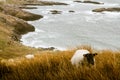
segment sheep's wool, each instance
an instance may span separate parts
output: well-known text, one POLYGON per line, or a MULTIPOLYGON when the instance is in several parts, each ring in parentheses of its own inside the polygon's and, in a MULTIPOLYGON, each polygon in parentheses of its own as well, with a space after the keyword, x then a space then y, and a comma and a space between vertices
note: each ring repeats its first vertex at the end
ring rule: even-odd
POLYGON ((81 63, 83 61, 84 57, 83 55, 89 53, 91 53, 87 50, 81 49, 83 50, 77 50, 71 59, 71 62, 72 64, 77 66, 77 64, 78 66, 80 62, 81 63))
POLYGON ((29 54, 25 56, 27 59, 31 59, 35 57, 33 56, 35 55, 29 54))

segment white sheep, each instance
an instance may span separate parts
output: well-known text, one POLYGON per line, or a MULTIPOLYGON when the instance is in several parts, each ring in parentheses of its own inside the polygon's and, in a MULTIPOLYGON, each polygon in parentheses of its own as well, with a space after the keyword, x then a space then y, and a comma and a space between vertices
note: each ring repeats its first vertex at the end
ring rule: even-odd
POLYGON ((24 56, 28 59, 33 59, 34 57, 34 55, 33 54, 29 54, 24 56))
POLYGON ((77 50, 71 59, 71 61, 72 65, 76 65, 78 68, 79 64, 84 64, 82 63, 87 62, 89 64, 95 65, 94 64, 94 60, 95 62, 94 56, 98 54, 97 53, 93 53, 95 54, 89 52, 88 50, 82 49, 81 50, 77 50))

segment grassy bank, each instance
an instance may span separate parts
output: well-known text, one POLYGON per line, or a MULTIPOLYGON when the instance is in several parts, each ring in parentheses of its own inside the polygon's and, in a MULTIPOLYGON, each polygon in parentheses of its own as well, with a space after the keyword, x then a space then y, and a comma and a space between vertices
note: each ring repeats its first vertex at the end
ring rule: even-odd
POLYGON ((34 48, 28 47, 23 45, 19 42, 20 40, 21 35, 26 33, 30 31, 34 31, 34 27, 33 26, 29 24, 25 21, 16 17, 12 16, 8 14, 3 14, 5 13, 0 12, 0 59, 6 58, 10 58, 19 57, 26 54, 31 53, 36 53, 38 50, 34 48))
MULTIPOLYGON (((10 15, 9 11, 7 15, 11 16, 11 18, 9 19, 0 12, 0 55, 0 80, 120 80, 120 51, 102 50, 95 50, 88 46, 82 46, 82 48, 84 48, 90 51, 91 52, 96 52, 99 54, 95 57, 96 59, 96 65, 91 67, 86 66, 88 65, 81 66, 78 68, 72 65, 71 64, 70 60, 76 49, 63 51, 53 51, 47 50, 47 51, 40 49, 33 48, 22 45, 19 41, 18 41, 13 38, 17 38, 14 36, 18 36, 22 34, 23 33, 20 34, 16 33, 16 30, 23 31, 23 28, 25 31, 25 27, 21 27, 21 24, 17 25, 17 23, 20 20, 17 18, 12 18, 17 16, 10 15), (27 54, 34 54, 35 56, 35 58, 31 59, 26 59, 25 56, 27 54), (12 23, 16 23, 16 24, 13 25, 12 23), (15 28, 18 27, 18 29, 15 28), (10 24, 11 22, 11 26, 10 24)), ((1 9, 3 13, 3 9, 1 7, 1 9)), ((13 0, 7 0, 10 1, 15 1, 13 0)))
MULTIPOLYGON (((18 7, 21 6, 24 4, 29 3, 27 4, 34 2, 32 3, 36 3, 35 4, 39 1, 35 0, 6 0, 6 2, 0 3, 0 59, 4 59, 5 57, 5 59, 17 57, 20 57, 27 54, 32 53, 32 54, 37 53, 42 50, 43 51, 42 49, 37 49, 25 46, 20 43, 20 41, 21 35, 22 35, 28 32, 33 31, 36 29, 31 25, 26 22, 26 21, 39 19, 43 17, 43 16, 35 14, 30 13, 22 10, 18 7)), ((62 3, 51 2, 41 1, 40 0, 39 4, 44 5, 50 5, 46 3, 50 3, 52 5, 58 5, 62 3)))
MULTIPOLYGON (((11 58, 20 57, 27 54, 32 53, 32 54, 36 53, 41 49, 37 49, 25 46, 20 43, 20 41, 21 35, 22 35, 28 32, 33 31, 35 30, 34 26, 31 25, 26 22, 25 20, 34 20, 42 18, 42 16, 40 15, 33 14, 22 10, 17 7, 17 4, 15 7, 14 3, 10 4, 4 3, 5 4, 1 3, 0 8, 0 59, 6 59, 11 58)), ((8 1, 10 1, 8 0, 6 0, 8 1)), ((11 1, 13 0, 10 0, 11 1)))
POLYGON ((75 50, 67 50, 69 51, 64 51, 48 52, 44 52, 40 54, 36 54, 34 59, 28 60, 24 58, 20 58, 18 62, 17 58, 15 61, 10 62, 9 60, 1 63, 0 65, 2 76, 2 80, 120 80, 120 71, 119 73, 120 67, 120 52, 115 52, 107 50, 100 51, 96 51, 99 53, 96 57, 96 66, 93 67, 81 66, 79 68, 75 68, 77 67, 71 65, 70 60, 75 50))
POLYGON ((17 57, 30 53, 35 53, 39 50, 29 47, 23 45, 17 41, 15 41, 13 37, 14 37, 16 36, 13 36, 17 34, 13 32, 15 27, 10 26, 5 24, 5 23, 0 22, 0 59, 4 58, 8 59, 6 58, 12 58, 17 57))

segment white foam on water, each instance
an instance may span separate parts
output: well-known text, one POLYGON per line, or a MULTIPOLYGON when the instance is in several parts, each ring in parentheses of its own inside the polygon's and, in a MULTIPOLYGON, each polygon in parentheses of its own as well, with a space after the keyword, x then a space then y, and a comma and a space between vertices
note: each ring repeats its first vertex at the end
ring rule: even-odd
POLYGON ((84 11, 83 13, 87 14, 91 14, 89 15, 94 14, 92 11, 84 11))
POLYGON ((40 33, 45 33, 45 31, 40 29, 35 28, 35 33, 39 33, 42 32, 40 33))
POLYGON ((31 46, 37 48, 45 48, 54 47, 58 50, 59 50, 63 51, 67 49, 68 48, 56 46, 54 44, 54 46, 46 44, 47 45, 43 44, 45 42, 41 41, 34 41, 34 42, 28 45, 28 44, 26 45, 31 46))
POLYGON ((117 18, 120 17, 120 12, 110 12, 104 11, 106 12, 102 12, 105 13, 105 16, 113 18, 117 18))
POLYGON ((117 27, 119 27, 120 13, 116 12, 107 12, 97 13, 90 11, 95 8, 106 7, 114 7, 119 5, 115 3, 111 4, 112 3, 106 3, 102 5, 80 4, 76 3, 75 3, 71 0, 70 1, 64 0, 52 0, 54 1, 58 1, 63 2, 70 3, 70 5, 64 6, 58 6, 58 5, 46 7, 38 7, 38 9, 32 11, 35 13, 39 12, 38 13, 43 15, 44 17, 41 19, 36 21, 30 22, 29 23, 34 25, 36 28, 35 32, 31 32, 27 34, 22 37, 23 44, 34 47, 38 48, 39 47, 47 48, 50 47, 54 47, 60 50, 64 50, 70 47, 74 47, 78 45, 87 44, 100 49, 111 48, 109 49, 116 47, 114 48, 120 47, 119 45, 120 43, 118 42, 116 42, 120 40, 119 36, 118 38, 115 37, 109 38, 108 39, 109 35, 113 36, 118 34, 120 28, 117 27), (50 10, 58 10, 62 11, 62 14, 57 15, 49 14, 50 10), (70 13, 67 11, 71 10, 75 11, 74 13, 70 13), (107 20, 111 21, 111 24, 107 22, 109 21, 107 20), (83 37, 80 37, 84 35, 84 39, 83 37), (117 30, 113 30, 117 28, 117 30), (113 25, 115 24, 116 26, 113 25), (105 27, 108 26, 110 27, 105 27), (96 36, 98 37, 95 37, 96 36))
POLYGON ((119 6, 119 4, 115 3, 104 3, 104 6, 111 7, 119 6))
POLYGON ((42 9, 41 13, 42 11, 42 14, 48 14, 49 11, 45 10, 44 12, 42 9))

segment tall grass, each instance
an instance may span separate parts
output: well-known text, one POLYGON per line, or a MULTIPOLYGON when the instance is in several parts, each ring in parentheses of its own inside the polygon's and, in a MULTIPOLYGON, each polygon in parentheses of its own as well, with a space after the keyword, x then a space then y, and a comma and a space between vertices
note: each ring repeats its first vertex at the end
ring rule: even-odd
MULTIPOLYGON (((41 50, 37 49, 25 46, 20 43, 13 40, 12 37, 12 36, 16 34, 12 31, 15 29, 11 26, 5 24, 0 21, 0 58, 8 58, 19 57, 29 53, 36 53, 41 50)), ((0 16, 2 16, 1 13, 0 16)))
POLYGON ((69 50, 67 51, 66 51, 46 52, 40 54, 36 54, 34 59, 28 60, 24 58, 19 59, 19 61, 17 61, 11 62, 7 61, 3 63, 3 61, 0 65, 0 69, 2 65, 1 73, 2 75, 1 79, 4 80, 120 80, 120 52, 115 52, 108 50, 98 51, 99 54, 96 57, 96 65, 94 66, 89 67, 85 65, 83 66, 79 65, 81 66, 78 68, 77 68, 70 63, 70 59, 72 56, 74 52, 74 50, 69 50))
POLYGON ((73 49, 66 51, 42 51, 38 49, 27 47, 26 47, 19 43, 14 41, 11 38, 13 28, 6 26, 0 22, 0 80, 120 80, 120 51, 116 52, 108 50, 103 50, 99 51, 95 50, 88 46, 83 46, 75 48, 77 49, 73 49), (87 65, 81 66, 78 68, 72 65, 71 64, 70 60, 75 51, 76 50, 80 48, 84 49, 88 49, 91 52, 97 52, 98 54, 96 57, 96 64, 95 66, 89 67, 87 65), (35 54, 35 58, 30 60, 28 60, 22 57, 20 58, 16 58, 22 56, 29 53, 33 53, 31 54, 38 53, 36 54, 35 54), (11 58, 15 58, 14 61, 8 59, 11 58), (2 58, 6 58, 5 60, 2 58))

